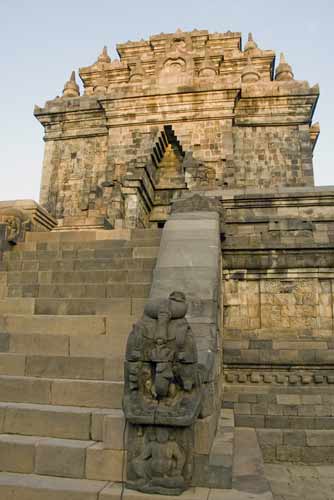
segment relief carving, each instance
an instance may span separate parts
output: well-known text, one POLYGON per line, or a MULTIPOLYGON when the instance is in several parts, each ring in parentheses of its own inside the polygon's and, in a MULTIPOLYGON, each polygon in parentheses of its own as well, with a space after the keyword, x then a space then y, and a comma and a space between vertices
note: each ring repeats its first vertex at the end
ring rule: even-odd
POLYGON ((0 209, 0 224, 6 225, 5 238, 8 243, 15 244, 20 240, 24 239, 24 235, 25 231, 30 229, 31 224, 29 219, 23 211, 17 209, 11 208, 0 209))
POLYGON ((130 460, 127 487, 131 489, 135 489, 140 491, 149 493, 172 494, 170 495, 181 494, 187 487, 187 470, 190 464, 188 458, 189 452, 185 437, 185 433, 181 436, 182 430, 177 433, 172 428, 164 427, 149 427, 135 429, 132 442, 136 443, 135 448, 137 448, 134 453, 130 452, 130 460))
POLYGON ((190 454, 192 425, 200 412, 201 398, 201 379, 197 356, 197 348, 192 331, 185 317, 187 310, 186 297, 182 292, 176 291, 171 293, 167 299, 150 300, 146 305, 142 319, 135 324, 127 342, 125 366, 125 392, 123 402, 124 413, 128 422, 137 428, 137 434, 144 436, 139 442, 136 454, 129 452, 128 467, 130 482, 128 486, 139 490, 170 494, 179 494, 187 487, 191 474, 191 461, 185 458, 190 454), (184 471, 186 461, 188 465, 184 471))

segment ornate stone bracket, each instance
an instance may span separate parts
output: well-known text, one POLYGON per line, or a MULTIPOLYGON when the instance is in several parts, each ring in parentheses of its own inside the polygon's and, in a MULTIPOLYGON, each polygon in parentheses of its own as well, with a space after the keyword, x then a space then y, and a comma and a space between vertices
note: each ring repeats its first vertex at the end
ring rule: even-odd
POLYGON ((125 392, 123 402, 124 413, 129 424, 128 437, 128 460, 127 487, 144 492, 176 495, 180 494, 191 484, 192 470, 193 425, 200 411, 202 398, 200 369, 197 360, 197 349, 193 333, 185 317, 187 310, 185 295, 181 292, 173 291, 167 299, 152 299, 146 305, 142 319, 135 324, 128 338, 125 365, 125 392))
POLYGON ((29 218, 23 211, 18 209, 12 208, 0 208, 0 224, 4 226, 4 230, 2 236, 3 240, 10 244, 15 245, 19 241, 23 241, 24 239, 25 232, 31 229, 31 222, 29 218))

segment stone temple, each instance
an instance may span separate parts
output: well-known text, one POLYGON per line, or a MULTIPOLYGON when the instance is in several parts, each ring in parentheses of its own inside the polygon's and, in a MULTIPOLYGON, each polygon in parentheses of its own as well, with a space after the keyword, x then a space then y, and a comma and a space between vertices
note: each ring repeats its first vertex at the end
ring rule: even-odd
POLYGON ((294 78, 293 69, 282 54, 276 63, 274 51, 261 49, 250 34, 243 48, 239 32, 177 31, 172 34, 155 35, 146 40, 117 44, 119 59, 111 60, 105 47, 95 63, 78 71, 83 84, 82 96, 73 71, 60 96, 33 111, 44 129, 45 151, 39 204, 30 200, 0 202, 0 498, 6 500, 132 500, 167 499, 178 495, 187 500, 272 500, 334 498, 334 400, 334 189, 314 186, 312 158, 320 127, 311 121, 319 95, 319 87, 294 78), (309 480, 324 475, 323 495, 309 480))

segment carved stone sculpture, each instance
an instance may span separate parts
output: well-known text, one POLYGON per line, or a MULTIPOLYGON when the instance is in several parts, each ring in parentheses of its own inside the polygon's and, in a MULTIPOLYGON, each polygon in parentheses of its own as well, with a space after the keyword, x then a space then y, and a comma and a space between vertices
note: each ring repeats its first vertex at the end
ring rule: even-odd
POLYGON ((199 414, 201 401, 201 383, 200 372, 197 360, 197 349, 193 334, 186 319, 187 305, 184 293, 175 291, 171 293, 168 298, 149 301, 145 308, 143 318, 135 324, 127 342, 125 369, 125 391, 123 405, 126 418, 131 426, 129 433, 131 445, 128 449, 128 486, 143 491, 170 494, 180 494, 187 486, 191 478, 191 469, 192 425, 199 414))
POLYGON ((8 243, 15 244, 20 240, 24 239, 24 234, 26 230, 29 230, 30 226, 30 220, 23 211, 13 208, 6 208, 4 209, 0 209, 0 224, 4 224, 6 227, 6 239, 8 243))
MULTIPOLYGON (((142 436, 138 454, 131 454, 131 459, 128 476, 129 480, 127 484, 129 488, 136 489, 145 492, 152 493, 171 494, 173 495, 182 493, 187 488, 186 472, 184 471, 187 460, 187 451, 177 442, 175 433, 172 428, 164 427, 153 427, 149 426, 145 428, 137 428, 137 444, 142 436)), ((135 438, 130 442, 136 442, 135 438)))

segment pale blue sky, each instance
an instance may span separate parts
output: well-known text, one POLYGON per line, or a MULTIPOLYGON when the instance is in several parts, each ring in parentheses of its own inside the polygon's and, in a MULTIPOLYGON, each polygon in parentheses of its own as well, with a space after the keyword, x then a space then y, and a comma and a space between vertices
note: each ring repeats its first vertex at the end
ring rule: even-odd
POLYGON ((148 0, 80 0, 0 0, 1 107, 0 162, 1 175, 0 190, 0 200, 30 198, 38 201, 44 144, 42 140, 43 128, 33 116, 33 104, 44 105, 45 101, 60 95, 64 84, 72 69, 93 64, 104 45, 108 46, 111 57, 115 57, 115 43, 144 38, 163 32, 173 32, 178 28, 189 31, 195 28, 208 30, 212 32, 241 31, 245 44, 248 32, 252 31, 260 48, 284 51, 297 79, 320 84, 320 97, 314 119, 320 122, 321 132, 314 158, 316 185, 334 185, 334 174, 332 121, 334 117, 333 83, 334 77, 333 57, 334 37, 334 2, 330 0, 266 0, 168 0, 164 2, 148 0))

